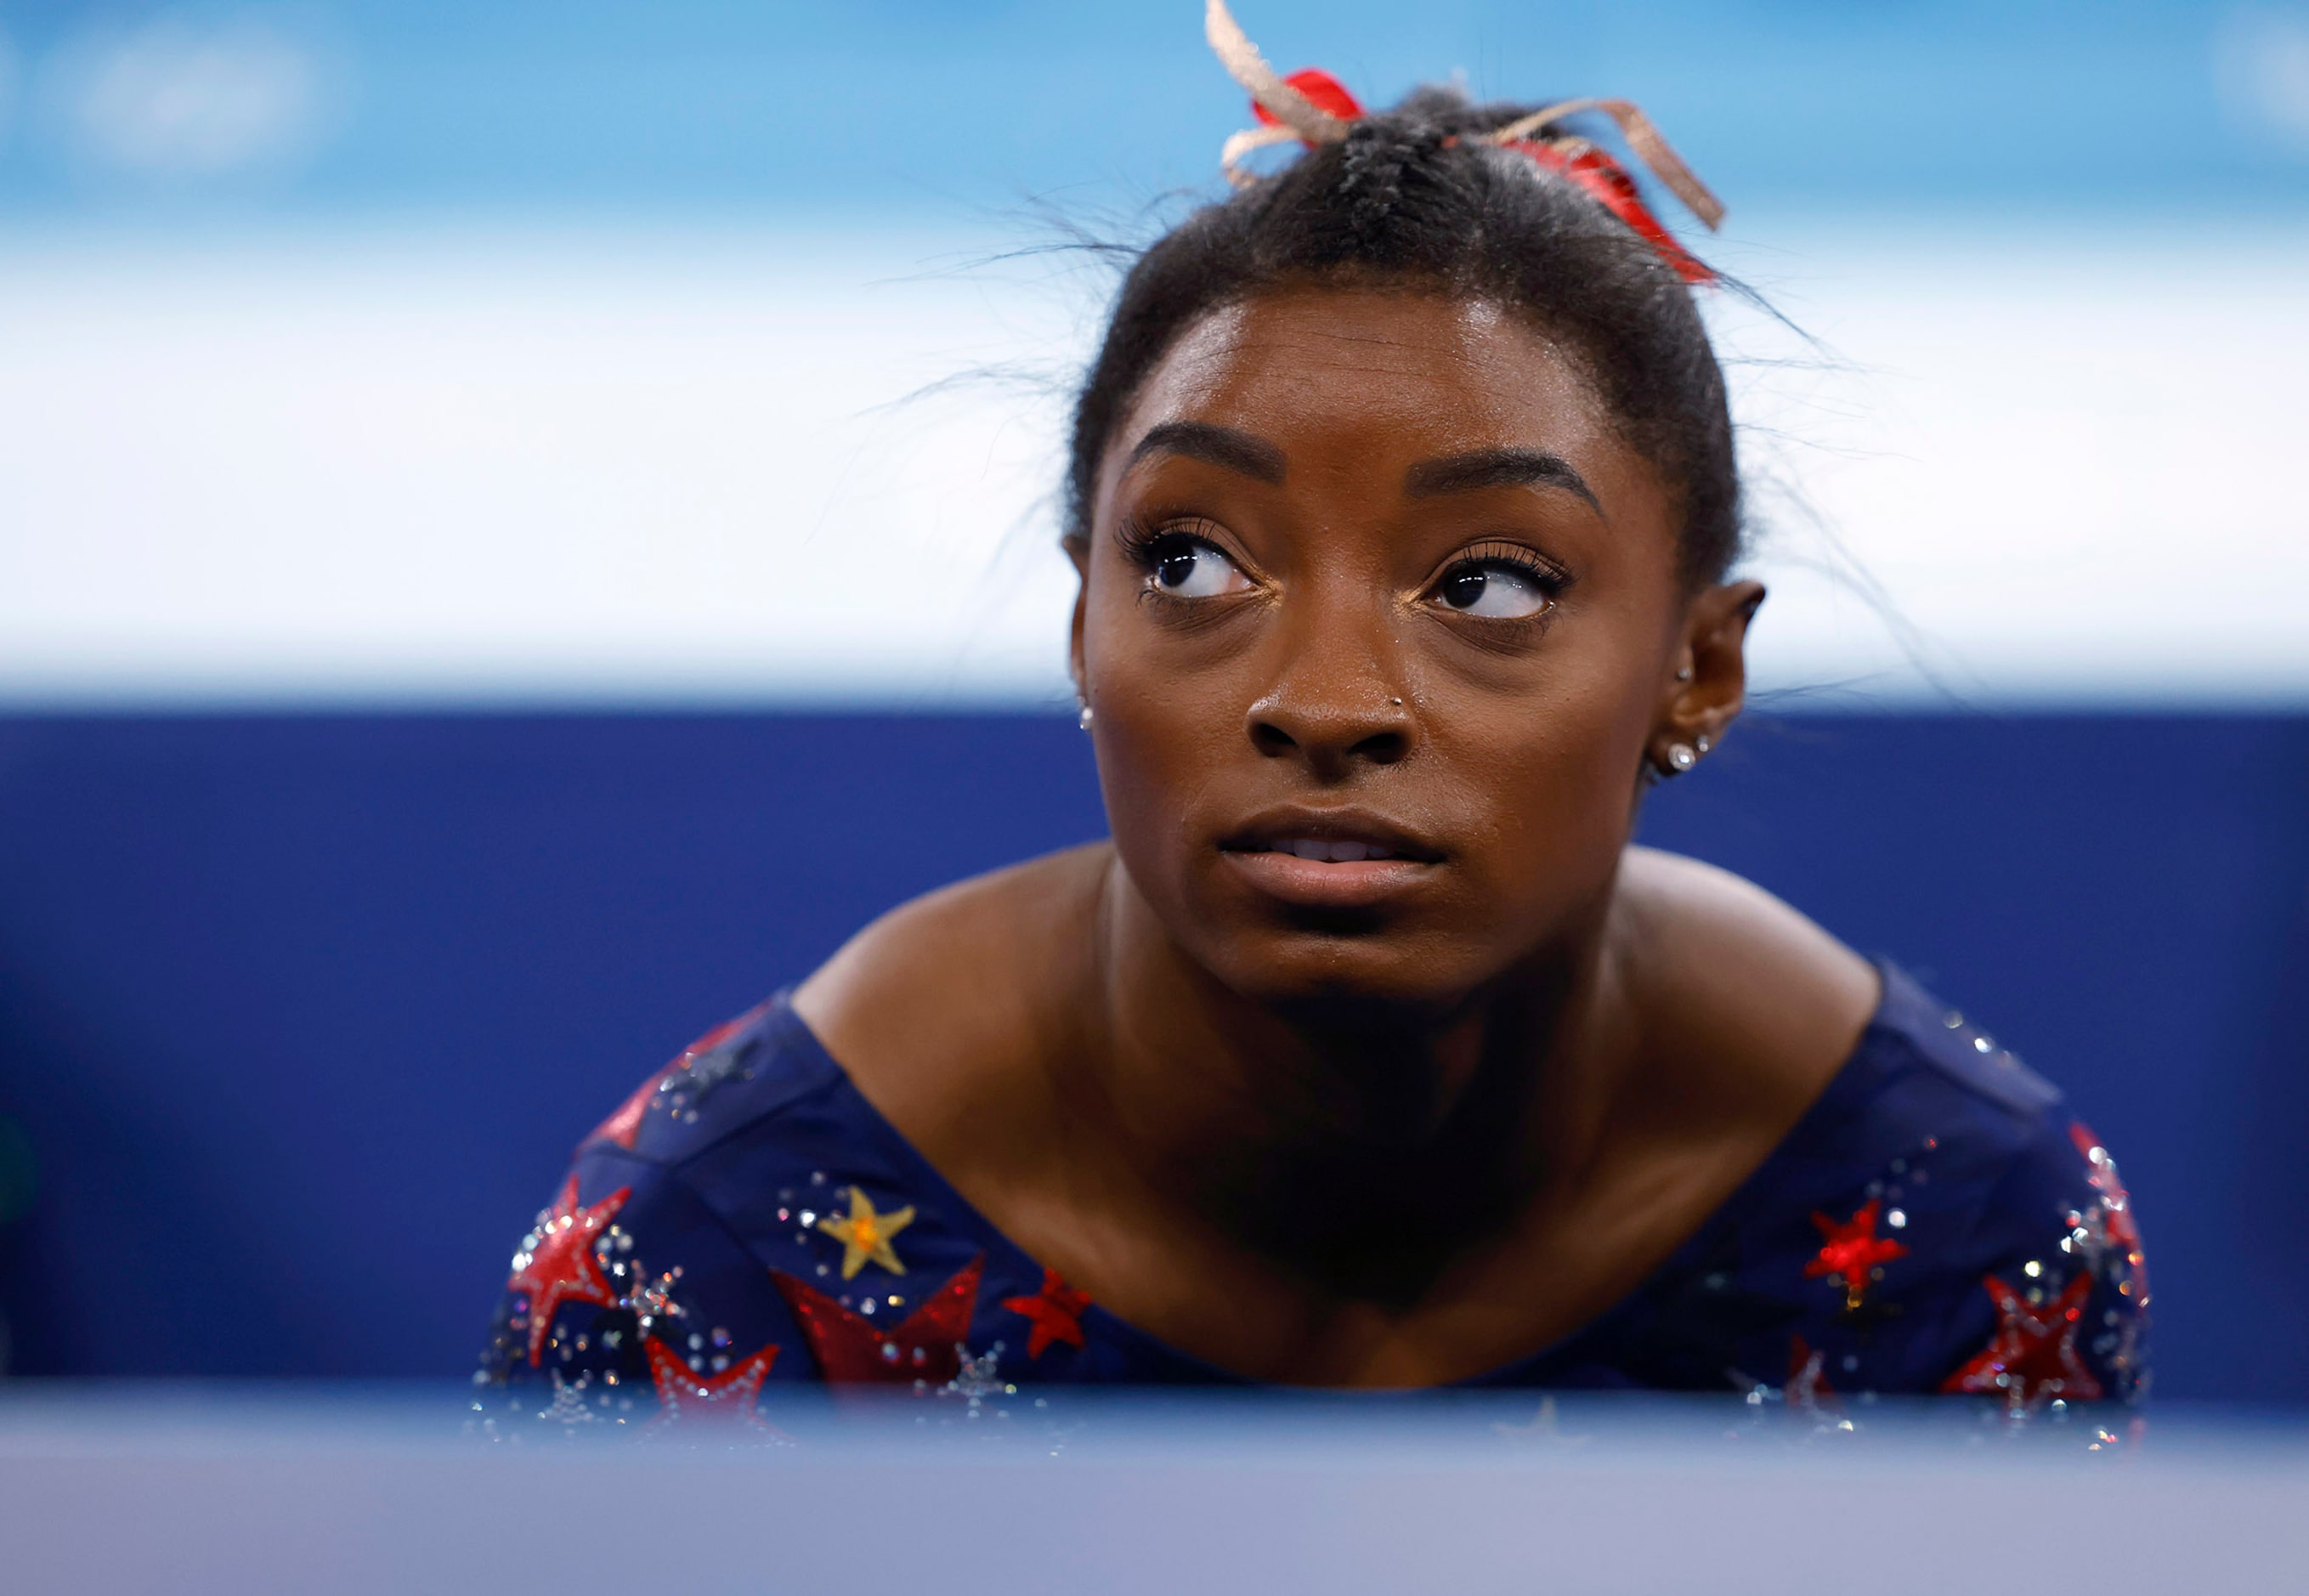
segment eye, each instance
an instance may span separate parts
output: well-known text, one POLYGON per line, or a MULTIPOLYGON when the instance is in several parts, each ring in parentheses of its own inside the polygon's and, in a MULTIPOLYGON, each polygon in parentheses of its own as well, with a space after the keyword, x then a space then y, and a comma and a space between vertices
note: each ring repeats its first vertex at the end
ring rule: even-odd
POLYGON ((1251 583, 1227 556, 1210 543, 1180 534, 1170 534, 1157 539, 1147 550, 1148 587, 1167 596, 1182 599, 1202 599, 1248 590, 1251 583))
POLYGON ((1552 603, 1551 592, 1536 573, 1517 562, 1494 558, 1466 562, 1450 570, 1438 585, 1433 595, 1442 605, 1457 612, 1492 619, 1524 619, 1541 614, 1552 603))

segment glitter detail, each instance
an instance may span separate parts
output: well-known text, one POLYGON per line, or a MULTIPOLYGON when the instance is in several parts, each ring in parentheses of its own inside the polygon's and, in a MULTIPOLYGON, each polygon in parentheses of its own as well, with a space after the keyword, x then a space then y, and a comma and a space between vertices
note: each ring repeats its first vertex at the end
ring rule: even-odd
POLYGON ((707 1098, 731 1082, 750 1079, 753 1072, 748 1061, 755 1049, 755 1038, 733 1044, 727 1040, 742 1021, 710 1032, 662 1073, 655 1088, 655 1100, 670 1117, 687 1124, 696 1122, 707 1098))
POLYGON ((690 1044, 679 1056, 655 1073, 585 1139, 587 1143, 606 1142, 630 1150, 634 1145, 641 1125, 650 1108, 662 1100, 670 1111, 687 1110, 687 1117, 695 1120, 695 1107, 712 1088, 728 1077, 739 1055, 747 1049, 724 1050, 722 1045, 758 1016, 758 1007, 713 1029, 690 1044), (709 1059, 728 1059, 730 1065, 714 1064, 708 1076, 700 1076, 699 1068, 709 1059))
POLYGON ((581 1374, 575 1383, 566 1383, 559 1369, 549 1370, 553 1392, 549 1406, 538 1414, 539 1419, 561 1423, 565 1427, 594 1422, 596 1416, 587 1404, 584 1393, 591 1382, 591 1374, 581 1374))
POLYGON ((597 1235, 632 1195, 629 1187, 620 1189, 591 1208, 578 1205, 578 1178, 572 1173, 556 1202, 515 1254, 506 1290, 528 1298, 528 1357, 531 1367, 538 1367, 558 1309, 566 1303, 584 1302, 609 1307, 617 1301, 593 1250, 597 1235))
POLYGON ((1811 1346, 1801 1333, 1791 1335, 1788 1375, 1783 1395, 1786 1407, 1812 1414, 1835 1405, 1836 1392, 1824 1375, 1825 1354, 1811 1346))
POLYGON ((773 1343, 722 1373, 701 1375, 664 1342, 653 1336, 645 1344, 651 1374, 660 1405, 657 1425, 718 1420, 767 1428, 756 1411, 757 1398, 780 1350, 773 1343))
POLYGON ((644 1335, 664 1326, 670 1320, 686 1316, 686 1310, 672 1294, 682 1275, 679 1266, 652 1277, 636 1264, 627 1272, 630 1284, 628 1291, 619 1298, 617 1306, 635 1313, 644 1335))
POLYGON ((969 1354, 966 1346, 958 1343, 955 1349, 957 1366, 956 1372, 942 1389, 942 1393, 964 1397, 974 1408, 985 1398, 1002 1393, 1006 1385, 996 1367, 1005 1343, 998 1341, 985 1352, 974 1358, 969 1354))
POLYGON ((2002 1393, 2010 1410, 2019 1413, 2048 1399, 2096 1400, 2103 1394, 2102 1387, 2078 1354, 2076 1344, 2080 1320, 2093 1281, 2091 1274, 2080 1272, 2048 1308, 2038 1308, 1994 1275, 1985 1278, 1984 1286, 1997 1307, 1999 1324, 1988 1346, 1950 1377, 1941 1388, 1948 1393, 2002 1393))
POLYGON ((2101 1199, 2108 1238, 2130 1253, 2139 1252, 2140 1238, 2130 1205, 2129 1193, 2119 1175, 2115 1161, 2089 1127, 2080 1122, 2071 1123, 2069 1137, 2088 1164, 2088 1181, 2101 1199))

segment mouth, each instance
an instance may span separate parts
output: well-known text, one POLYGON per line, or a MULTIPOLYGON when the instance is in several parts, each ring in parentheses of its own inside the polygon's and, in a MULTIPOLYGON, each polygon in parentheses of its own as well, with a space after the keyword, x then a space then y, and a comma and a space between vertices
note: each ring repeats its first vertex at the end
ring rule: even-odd
POLYGON ((1238 846, 1227 845, 1226 851, 1248 853, 1276 853, 1315 863, 1340 864, 1404 858, 1422 863, 1437 862, 1431 858, 1422 858, 1412 850, 1387 844, 1346 838, 1287 836, 1238 846))
POLYGON ((1412 833, 1379 816, 1359 811, 1315 811, 1301 809, 1260 817, 1219 842, 1221 853, 1233 870, 1263 894, 1304 907, 1338 909, 1371 907, 1419 886, 1445 858, 1441 851, 1412 833))

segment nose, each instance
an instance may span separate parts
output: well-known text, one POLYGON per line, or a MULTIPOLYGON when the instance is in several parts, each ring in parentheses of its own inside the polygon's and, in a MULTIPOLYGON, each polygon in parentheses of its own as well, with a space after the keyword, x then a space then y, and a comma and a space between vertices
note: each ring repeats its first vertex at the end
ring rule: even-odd
POLYGON ((1270 686, 1249 709, 1246 729, 1254 746, 1267 758, 1301 758, 1319 781, 1342 781, 1361 768, 1393 764, 1406 757, 1412 749, 1413 719, 1390 668, 1392 651, 1381 629, 1333 612, 1309 616, 1301 625, 1282 628, 1284 654, 1270 686))

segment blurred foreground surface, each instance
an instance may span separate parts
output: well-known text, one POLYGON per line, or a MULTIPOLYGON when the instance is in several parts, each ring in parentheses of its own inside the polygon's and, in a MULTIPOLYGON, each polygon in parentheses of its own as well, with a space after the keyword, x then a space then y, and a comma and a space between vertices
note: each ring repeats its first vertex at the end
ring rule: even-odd
POLYGON ((2025 1575, 2105 1591, 2292 1589, 2309 1547, 2309 1427, 2217 1410, 2042 1415, 2017 1427, 1993 1409, 1950 1403, 1803 1411, 1743 1399, 1270 1397, 948 1395, 766 1406, 753 1419, 627 1433, 604 1421, 524 1427, 518 1443, 483 1431, 468 1393, 448 1387, 31 1384, 0 1392, 0 1526, 15 1588, 203 1592, 463 1591, 636 1584, 679 1592, 936 1589, 947 1592, 1255 1591, 1950 1592, 2025 1575))

